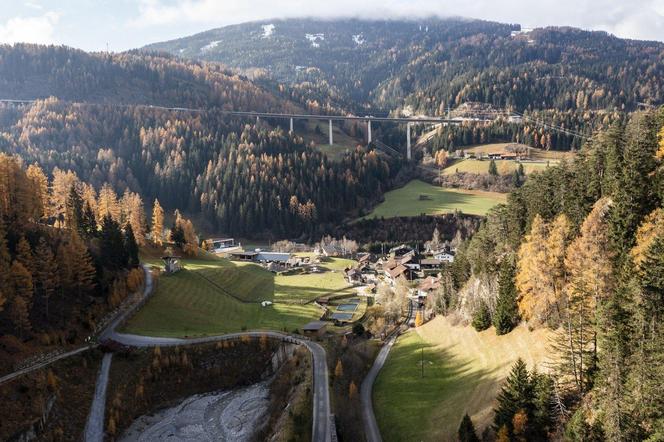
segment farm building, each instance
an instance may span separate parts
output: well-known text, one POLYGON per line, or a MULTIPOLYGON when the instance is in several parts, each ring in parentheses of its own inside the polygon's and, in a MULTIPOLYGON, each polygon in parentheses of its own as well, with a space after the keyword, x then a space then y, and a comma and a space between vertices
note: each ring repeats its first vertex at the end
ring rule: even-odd
POLYGON ((313 321, 303 326, 302 330, 305 336, 310 336, 319 337, 323 336, 326 332, 328 323, 324 321, 313 321))
POLYGON ((209 239, 205 241, 209 244, 213 253, 220 254, 233 252, 241 250, 241 244, 236 244, 234 238, 218 238, 214 239, 209 239))
POLYGON ((165 269, 164 269, 167 274, 175 273, 181 270, 182 268, 180 261, 180 257, 176 256, 165 256, 161 258, 164 261, 165 269))
POLYGON ((420 260, 420 269, 424 271, 436 271, 441 269, 442 265, 442 261, 434 258, 426 258, 420 260))

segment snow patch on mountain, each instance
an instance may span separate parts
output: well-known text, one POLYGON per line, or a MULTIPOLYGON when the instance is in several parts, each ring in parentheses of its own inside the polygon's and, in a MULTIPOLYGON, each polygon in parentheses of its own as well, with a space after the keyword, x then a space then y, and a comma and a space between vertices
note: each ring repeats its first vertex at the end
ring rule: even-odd
POLYGON ((263 32, 262 38, 268 38, 272 35, 273 35, 275 29, 275 25, 273 24, 271 24, 261 25, 263 32))
POLYGON ((366 42, 365 41, 363 34, 356 34, 358 35, 353 35, 353 40, 357 46, 359 46, 366 42))
POLYGON ((201 47, 200 51, 201 53, 205 53, 210 51, 218 46, 221 42, 220 40, 216 40, 218 41, 213 41, 202 47, 201 47))
POLYGON ((320 47, 320 41, 324 41, 325 37, 326 36, 322 33, 312 34, 307 33, 306 35, 305 33, 305 38, 311 42, 312 47, 316 47, 316 48, 320 47))

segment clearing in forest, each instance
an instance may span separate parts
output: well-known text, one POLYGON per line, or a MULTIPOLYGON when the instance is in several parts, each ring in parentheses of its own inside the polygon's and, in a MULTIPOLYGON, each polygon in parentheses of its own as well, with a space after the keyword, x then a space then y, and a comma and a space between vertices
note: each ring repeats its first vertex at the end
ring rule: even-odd
POLYGON ((506 202, 506 194, 475 190, 468 190, 445 188, 429 184, 419 180, 413 180, 403 187, 386 193, 385 200, 381 203, 368 215, 363 218, 367 219, 377 217, 417 216, 421 214, 433 215, 457 211, 467 214, 484 216, 494 205, 506 202))

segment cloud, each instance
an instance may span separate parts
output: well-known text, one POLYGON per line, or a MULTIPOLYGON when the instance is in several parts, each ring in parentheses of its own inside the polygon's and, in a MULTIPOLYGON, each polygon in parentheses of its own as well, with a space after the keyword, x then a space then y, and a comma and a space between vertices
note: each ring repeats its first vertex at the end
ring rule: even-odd
POLYGON ((47 44, 54 43, 54 31, 60 17, 58 13, 50 11, 40 16, 28 17, 14 17, 0 25, 0 43, 10 43, 23 42, 47 44))
POLYGON ((442 0, 330 0, 179 0, 139 0, 138 17, 130 21, 131 27, 150 27, 182 24, 195 25, 218 26, 246 21, 309 16, 328 18, 351 17, 383 19, 388 18, 422 18, 433 15, 442 17, 459 16, 522 24, 527 27, 554 25, 567 25, 610 32, 622 37, 664 40, 664 0, 602 0, 541 0, 535 3, 530 0, 476 0, 469 2, 442 0))

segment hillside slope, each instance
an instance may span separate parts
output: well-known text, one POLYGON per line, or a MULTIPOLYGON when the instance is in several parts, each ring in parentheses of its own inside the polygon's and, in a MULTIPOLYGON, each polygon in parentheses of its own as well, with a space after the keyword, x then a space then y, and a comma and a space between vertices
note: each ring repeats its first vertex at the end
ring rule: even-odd
POLYGON ((543 328, 530 333, 525 325, 517 328, 507 335, 497 337, 493 328, 478 333, 470 326, 453 325, 448 318, 441 316, 399 338, 377 380, 374 390, 374 400, 378 422, 385 441, 420 440, 455 440, 457 429, 464 414, 469 413, 479 433, 492 422, 494 401, 515 360, 520 356, 532 368, 544 369, 549 354, 547 350, 552 332, 543 328), (421 359, 425 359, 422 379, 421 359), (401 406, 394 407, 395 402, 401 406))
POLYGON ((163 51, 186 58, 222 62, 229 66, 249 71, 257 69, 268 71, 270 76, 279 81, 304 90, 310 95, 318 91, 328 91, 329 100, 345 104, 350 108, 405 108, 411 112, 443 115, 449 107, 468 101, 488 102, 499 107, 512 107, 521 111, 528 109, 634 109, 640 101, 659 103, 664 99, 664 43, 620 39, 602 32, 589 32, 571 28, 550 28, 521 32, 520 26, 465 19, 432 19, 416 21, 288 19, 247 23, 215 29, 188 37, 146 46, 144 50, 163 51))

